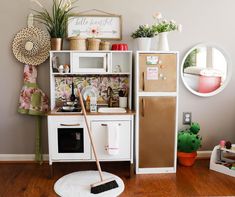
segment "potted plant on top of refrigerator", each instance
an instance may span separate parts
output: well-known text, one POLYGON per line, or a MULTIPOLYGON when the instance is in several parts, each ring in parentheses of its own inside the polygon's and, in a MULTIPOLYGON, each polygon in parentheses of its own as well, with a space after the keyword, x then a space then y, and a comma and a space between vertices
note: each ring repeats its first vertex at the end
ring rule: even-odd
POLYGON ((174 31, 178 31, 181 32, 182 30, 182 25, 180 24, 175 24, 177 23, 173 20, 169 20, 169 21, 162 17, 162 14, 159 12, 158 12, 153 16, 156 21, 152 26, 153 30, 158 37, 158 41, 157 50, 169 51, 168 36, 168 32, 174 31))
POLYGON ((53 0, 52 9, 51 13, 37 0, 31 0, 31 1, 36 3, 41 9, 40 11, 36 10, 33 11, 36 13, 34 16, 36 20, 37 21, 45 25, 47 30, 51 37, 51 49, 54 50, 61 50, 63 38, 66 36, 68 18, 73 15, 71 14, 71 10, 76 8, 72 6, 78 1, 76 0, 53 0))
POLYGON ((178 132, 178 151, 177 155, 179 163, 182 165, 187 166, 191 166, 194 164, 197 154, 197 150, 201 147, 202 137, 198 134, 200 130, 200 125, 197 123, 193 122, 190 126, 190 128, 182 130, 178 132))
POLYGON ((150 50, 151 44, 151 38, 155 36, 155 33, 151 26, 150 26, 146 24, 147 25, 140 25, 136 31, 132 33, 131 37, 137 40, 138 51, 139 50, 146 51, 150 50))

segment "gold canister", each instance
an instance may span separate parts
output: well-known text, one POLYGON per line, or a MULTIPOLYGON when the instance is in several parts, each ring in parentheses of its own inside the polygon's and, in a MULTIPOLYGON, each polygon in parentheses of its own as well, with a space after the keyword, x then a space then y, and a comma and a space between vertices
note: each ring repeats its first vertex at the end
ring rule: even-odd
POLYGON ((103 40, 100 44, 100 50, 110 50, 110 42, 104 41, 103 40))
POLYGON ((62 48, 63 43, 63 39, 61 38, 51 38, 51 50, 53 50, 60 51, 62 48))
POLYGON ((75 36, 67 38, 69 39, 70 46, 70 50, 79 50, 83 51, 86 50, 86 39, 78 36, 75 36))

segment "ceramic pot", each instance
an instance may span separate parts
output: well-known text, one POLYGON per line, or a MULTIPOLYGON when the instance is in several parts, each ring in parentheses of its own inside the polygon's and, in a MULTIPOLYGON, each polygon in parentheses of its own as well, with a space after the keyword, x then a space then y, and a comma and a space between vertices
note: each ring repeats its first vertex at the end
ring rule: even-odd
POLYGON ((138 50, 143 51, 150 51, 151 45, 151 38, 145 37, 141 38, 137 38, 136 41, 137 39, 137 44, 138 50))
POLYGON ((157 50, 164 51, 169 51, 168 35, 168 32, 161 32, 163 33, 159 33, 157 36, 158 40, 157 50))
POLYGON ((61 38, 51 38, 51 50, 53 50, 60 51, 62 48, 63 43, 63 39, 61 38))
POLYGON ((117 44, 112 44, 112 50, 119 50, 123 51, 124 50, 128 50, 128 45, 123 43, 119 43, 117 44))
POLYGON ((197 152, 188 153, 182 152, 177 152, 178 161, 181 165, 185 166, 189 166, 188 167, 193 165, 195 162, 197 154, 197 152))

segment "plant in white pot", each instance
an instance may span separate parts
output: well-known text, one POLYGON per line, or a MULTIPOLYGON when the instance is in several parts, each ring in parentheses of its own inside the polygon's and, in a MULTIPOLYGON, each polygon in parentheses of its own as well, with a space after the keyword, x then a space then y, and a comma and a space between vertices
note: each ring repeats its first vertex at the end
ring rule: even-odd
POLYGON ((158 41, 157 50, 169 51, 168 34, 168 32, 174 31, 178 31, 181 32, 182 30, 182 25, 180 24, 175 24, 177 23, 173 20, 171 20, 169 21, 163 18, 161 13, 159 12, 158 12, 154 15, 154 19, 157 21, 153 24, 152 28, 155 33, 158 37, 158 41))
POLYGON ((140 25, 136 31, 132 33, 131 37, 137 40, 138 51, 139 50, 146 51, 150 50, 151 46, 151 38, 155 36, 155 33, 151 26, 147 25, 140 25))
POLYGON ((34 16, 36 20, 37 21, 45 25, 47 30, 51 37, 51 49, 54 50, 61 50, 63 38, 66 36, 67 25, 68 19, 71 15, 71 10, 75 8, 73 5, 78 1, 76 0, 53 0, 52 4, 52 8, 51 12, 46 9, 38 0, 31 0, 31 1, 36 3, 40 8, 42 10, 34 10, 35 14, 34 16))

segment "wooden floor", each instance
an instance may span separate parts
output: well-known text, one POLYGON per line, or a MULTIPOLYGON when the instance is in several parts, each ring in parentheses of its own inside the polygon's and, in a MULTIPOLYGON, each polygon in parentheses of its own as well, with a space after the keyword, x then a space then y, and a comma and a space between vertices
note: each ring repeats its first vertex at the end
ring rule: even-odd
MULTIPOLYGON (((208 170, 209 160, 198 160, 193 167, 183 167, 179 166, 176 174, 141 175, 136 175, 130 179, 128 177, 128 163, 102 163, 103 169, 119 176, 124 180, 125 186, 125 190, 121 197, 147 197, 170 196, 235 196, 235 178, 212 171, 208 170)), ((88 169, 87 170, 95 169, 94 163, 62 163, 54 164, 54 176, 51 180, 49 177, 50 172, 48 164, 39 165, 37 164, 1 164, 0 165, 0 197, 53 197, 57 196, 53 190, 53 186, 57 179, 64 175, 75 171, 88 169)))

